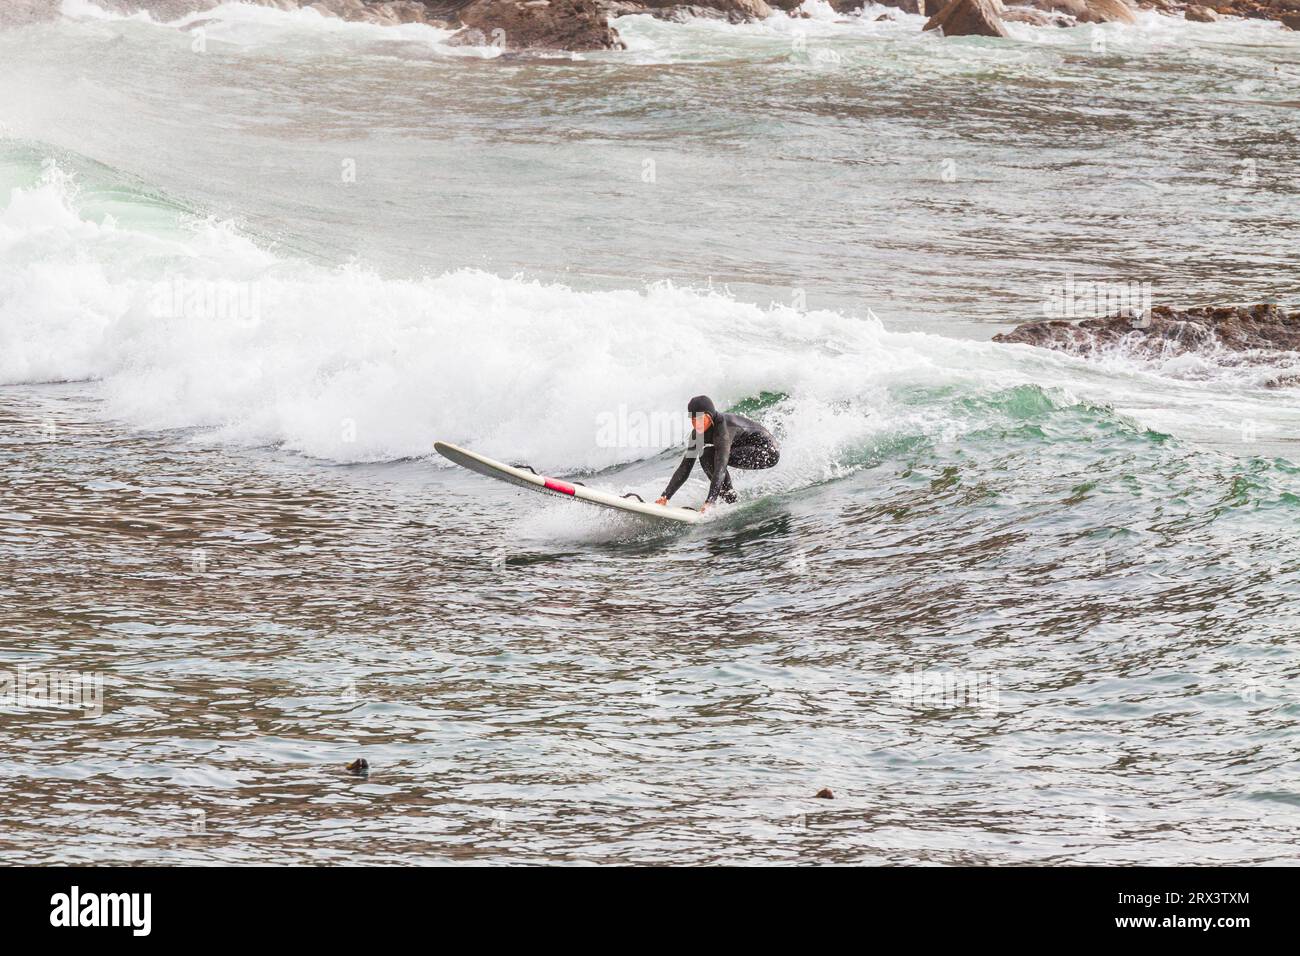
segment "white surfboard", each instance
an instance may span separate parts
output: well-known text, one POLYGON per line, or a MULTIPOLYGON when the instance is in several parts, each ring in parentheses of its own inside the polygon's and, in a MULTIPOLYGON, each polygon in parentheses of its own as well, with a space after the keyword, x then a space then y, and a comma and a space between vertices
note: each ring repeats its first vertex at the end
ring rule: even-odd
POLYGON ((533 490, 649 518, 692 524, 702 520, 701 514, 693 509, 672 506, 663 506, 645 502, 636 496, 623 496, 536 474, 532 469, 512 466, 445 442, 435 442, 434 447, 437 452, 456 464, 483 475, 533 490))

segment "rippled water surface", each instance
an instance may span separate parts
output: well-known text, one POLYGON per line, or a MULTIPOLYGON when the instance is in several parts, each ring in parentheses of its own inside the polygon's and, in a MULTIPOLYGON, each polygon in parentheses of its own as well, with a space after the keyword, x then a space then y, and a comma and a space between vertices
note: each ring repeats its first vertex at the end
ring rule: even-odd
POLYGON ((628 52, 541 63, 446 47, 437 30, 372 28, 226 5, 197 53, 192 29, 87 15, 0 34, 0 660, 9 687, 57 670, 103 683, 98 706, 63 709, 30 698, 0 703, 0 853, 8 862, 1289 863, 1300 832, 1297 627, 1300 407, 1261 370, 1194 357, 1147 363, 1121 354, 1096 363, 987 342, 990 333, 1043 315, 1044 286, 1071 278, 1150 283, 1162 303, 1300 301, 1300 36, 1263 23, 1186 24, 1147 14, 1135 28, 1015 29, 1010 42, 920 37, 920 19, 817 18, 741 26, 620 19, 628 52), (742 502, 692 529, 657 528, 493 485, 429 455, 435 437, 616 490, 656 495, 673 467, 675 436, 599 425, 673 413, 699 391, 767 422, 784 446, 778 468, 737 478, 742 502), (161 308, 171 291, 209 283, 243 291, 240 316, 161 308))

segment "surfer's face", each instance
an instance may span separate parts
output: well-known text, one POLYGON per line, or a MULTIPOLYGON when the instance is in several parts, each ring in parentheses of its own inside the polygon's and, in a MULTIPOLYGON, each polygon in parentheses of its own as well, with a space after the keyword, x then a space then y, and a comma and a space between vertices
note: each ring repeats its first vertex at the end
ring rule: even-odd
POLYGON ((699 413, 692 418, 692 424, 695 431, 699 433, 704 433, 711 427, 712 421, 711 416, 706 413, 699 413))

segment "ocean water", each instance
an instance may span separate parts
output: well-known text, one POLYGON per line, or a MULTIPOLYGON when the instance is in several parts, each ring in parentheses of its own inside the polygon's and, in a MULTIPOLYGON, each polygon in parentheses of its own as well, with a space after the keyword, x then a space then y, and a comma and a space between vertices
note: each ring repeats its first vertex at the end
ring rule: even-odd
MULTIPOLYGON (((1060 287, 1105 282, 1174 306, 1272 301, 1300 308, 1300 35, 1260 21, 1195 24, 1143 13, 1135 27, 1012 28, 1011 41, 922 36, 920 18, 882 10, 744 25, 618 19, 628 51, 539 60, 447 45, 444 30, 368 26, 235 4, 173 23, 110 16, 85 0, 68 0, 62 22, 0 32, 0 693, 0 855, 14 863, 1215 863, 1290 862, 1299 832, 1300 402, 1267 380, 1300 369, 1300 355, 1080 359, 988 341, 995 332, 1044 317, 1060 287), (703 392, 770 425, 783 442, 778 468, 736 476, 742 500, 696 528, 666 529, 494 485, 431 454, 436 438, 610 489, 656 496, 677 461, 688 397, 703 392), (57 671, 84 693, 72 707, 15 691, 57 671), (342 769, 363 756, 368 778, 342 769)), ((695 476, 675 500, 696 505, 705 488, 695 476)))

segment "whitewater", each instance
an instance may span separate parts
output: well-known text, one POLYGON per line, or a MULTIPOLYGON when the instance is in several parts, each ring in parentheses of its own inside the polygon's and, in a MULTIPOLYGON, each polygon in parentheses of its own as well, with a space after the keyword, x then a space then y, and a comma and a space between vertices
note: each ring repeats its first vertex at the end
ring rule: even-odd
MULTIPOLYGON (((1300 405, 1270 379, 1300 372, 1300 355, 1246 365, 1211 353, 1154 360, 1120 350, 1094 361, 989 339, 1041 317, 1062 282, 1147 283, 1157 304, 1300 303, 1300 35, 1266 22, 1189 23, 1146 13, 1134 27, 1012 28, 1010 42, 922 37, 919 18, 883 8, 740 25, 619 18, 628 50, 536 61, 447 44, 448 30, 366 25, 233 3, 167 23, 68 0, 63 21, 0 31, 0 385, 4 668, 72 667, 105 675, 105 714, 90 725, 31 710, 7 715, 7 777, 24 781, 0 814, 11 825, 61 826, 83 810, 53 798, 71 784, 96 813, 66 845, 66 861, 988 862, 1283 862, 1297 838, 1297 623, 1300 405), (657 496, 680 454, 680 428, 607 428, 611 420, 683 422, 686 399, 702 392, 765 423, 783 442, 779 466, 737 478, 742 504, 689 531, 657 529, 521 494, 452 468, 431 451, 435 438, 614 490, 657 496), (360 783, 338 769, 363 753, 376 771, 360 783), (956 676, 981 692, 977 704, 944 692, 956 676), (293 820, 294 838, 276 842, 263 829, 293 820)), ((7 859, 36 861, 31 845, 0 836, 7 859)), ((695 477, 679 503, 703 499, 695 477)))

